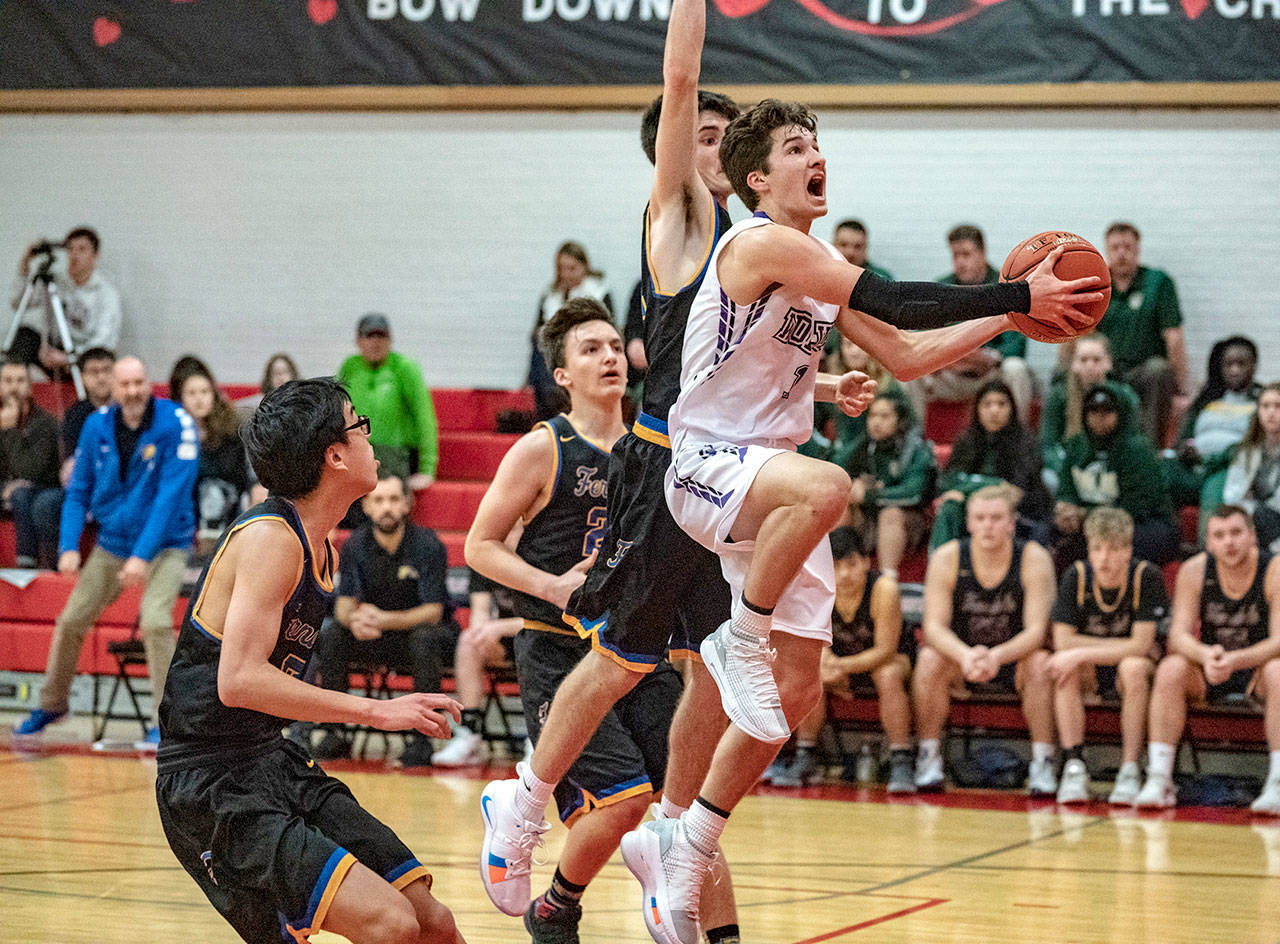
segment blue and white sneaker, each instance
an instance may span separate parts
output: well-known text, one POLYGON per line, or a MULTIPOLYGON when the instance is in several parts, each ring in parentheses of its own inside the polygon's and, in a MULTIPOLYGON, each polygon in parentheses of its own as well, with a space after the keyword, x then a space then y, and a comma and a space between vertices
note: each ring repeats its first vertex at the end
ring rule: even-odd
POLYGON ((134 742, 134 749, 143 753, 156 753, 160 740, 160 732, 158 726, 154 725, 149 727, 144 738, 138 741, 134 742))
POLYGON ((491 781, 482 792, 481 802, 484 836, 480 860, 480 872, 486 893, 497 908, 505 914, 516 917, 524 915, 531 901, 531 867, 533 850, 543 844, 543 835, 551 826, 545 821, 537 824, 524 819, 517 810, 516 793, 520 786, 518 779, 491 781))
POLYGON ((66 717, 68 711, 49 711, 38 708, 31 711, 26 719, 15 726, 13 733, 18 736, 32 736, 40 733, 48 726, 66 717))
POLYGON ((700 852, 687 840, 682 821, 678 819, 659 819, 646 822, 622 837, 620 848, 625 864, 641 884, 643 918, 652 939, 659 944, 697 944, 701 941, 698 917, 703 880, 714 858, 700 852))

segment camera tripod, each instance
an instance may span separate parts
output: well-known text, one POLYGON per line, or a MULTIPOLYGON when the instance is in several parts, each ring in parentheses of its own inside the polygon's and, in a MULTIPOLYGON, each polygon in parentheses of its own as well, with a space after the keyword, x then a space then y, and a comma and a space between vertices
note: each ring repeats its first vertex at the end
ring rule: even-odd
MULTIPOLYGON (((68 365, 77 395, 81 400, 86 397, 75 351, 73 347, 61 297, 51 269, 54 259, 52 252, 48 251, 43 254, 43 260, 36 264, 33 259, 33 270, 30 275, 1 350, 8 351, 12 346, 24 316, 34 296, 37 285, 43 285, 48 296, 55 326, 63 349, 68 354, 68 365)), ((41 331, 42 342, 47 332, 47 323, 41 331)))

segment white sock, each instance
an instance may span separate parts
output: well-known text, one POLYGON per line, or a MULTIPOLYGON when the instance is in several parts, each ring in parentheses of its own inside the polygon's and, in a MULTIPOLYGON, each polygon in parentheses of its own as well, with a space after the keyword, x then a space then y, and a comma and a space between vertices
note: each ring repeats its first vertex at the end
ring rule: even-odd
POLYGON ((926 762, 936 757, 940 756, 940 739, 920 739, 918 747, 918 757, 921 762, 926 762))
POLYGON ((767 638, 771 630, 772 620, 772 615, 761 614, 744 605, 740 601, 734 613, 731 628, 731 633, 756 639, 767 638))
POLYGON ((662 817, 669 819, 678 819, 689 808, 680 805, 671 800, 664 794, 659 803, 659 807, 662 817))
POLYGON ((1149 742, 1148 774, 1171 778, 1174 764, 1176 747, 1175 745, 1156 742, 1149 742))
POLYGON ((1275 780, 1280 779, 1280 750, 1276 750, 1269 753, 1269 767, 1268 780, 1275 780))
POLYGON ((727 823, 727 818, 718 815, 699 802, 695 802, 681 817, 690 844, 698 851, 708 857, 714 855, 720 837, 727 823))
POLYGON ((1036 763, 1048 762, 1053 759, 1055 751, 1054 745, 1048 743, 1038 742, 1033 742, 1031 746, 1032 750, 1032 760, 1036 763))
POLYGON ((544 820, 546 808, 552 796, 555 784, 544 781, 536 776, 529 765, 520 762, 517 766, 517 777, 519 785, 515 796, 517 811, 523 818, 531 822, 540 823, 544 820))

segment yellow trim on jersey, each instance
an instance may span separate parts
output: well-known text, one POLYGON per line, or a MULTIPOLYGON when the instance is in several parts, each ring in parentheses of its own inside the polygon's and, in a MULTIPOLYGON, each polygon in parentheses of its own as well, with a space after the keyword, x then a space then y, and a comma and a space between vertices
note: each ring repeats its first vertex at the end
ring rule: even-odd
POLYGON ((1074 565, 1076 570, 1077 580, 1077 608, 1083 607, 1086 589, 1086 574, 1084 562, 1076 561, 1074 565))
POLYGON ((419 865, 398 878, 392 883, 393 887, 397 890, 402 890, 414 881, 421 879, 425 879, 429 891, 433 883, 433 877, 429 871, 425 866, 419 865))
MULTIPOLYGON (((192 609, 191 616, 194 623, 210 636, 218 640, 222 640, 222 631, 214 629, 200 617, 200 609, 216 568, 223 553, 229 545, 232 539, 240 530, 253 523, 266 520, 277 520, 289 527, 286 519, 279 515, 271 514, 264 514, 247 519, 234 526, 228 533, 216 553, 207 570, 200 592, 192 609)), ((301 577, 301 560, 300 562, 295 588, 301 577)), ((290 527, 290 532, 297 536, 290 527)))
POLYGON ((545 429, 550 436, 555 452, 555 459, 551 474, 544 487, 547 492, 547 499, 548 503, 554 498, 560 467, 560 448, 557 431, 546 421, 536 424, 535 429, 540 426, 545 429))
POLYGON ((656 444, 665 448, 670 449, 671 447, 669 435, 659 432, 641 424, 640 420, 638 419, 633 425, 632 432, 638 438, 656 444))
MULTIPOLYGON (((607 455, 611 454, 611 448, 583 434, 572 421, 567 414, 561 413, 576 436, 589 444, 598 450, 607 455)), ((561 443, 565 441, 557 437, 561 443)))
POLYGON ((1140 561, 1134 573, 1133 586, 1134 595, 1132 605, 1132 609, 1135 613, 1140 606, 1141 582, 1142 573, 1148 565, 1148 561, 1140 561))
MULTIPOLYGON (((327 575, 322 575, 317 568, 321 565, 315 554, 312 554, 312 573, 320 587, 328 593, 332 593, 334 588, 332 569, 327 575)), ((306 538, 304 551, 309 551, 311 547, 310 538, 305 524, 299 515, 299 523, 306 538)), ((326 564, 332 564, 333 554, 326 535, 324 546, 326 550, 326 564)))
POLYGON ((698 651, 687 649, 669 649, 668 656, 671 661, 678 661, 685 660, 693 662, 697 664, 704 664, 704 660, 698 651))
POLYGON ((573 630, 554 626, 537 620, 525 619, 523 622, 523 629, 535 631, 543 632, 576 638, 582 634, 573 630))
POLYGON ((693 284, 703 272, 715 247, 718 224, 717 219, 717 205, 714 197, 707 192, 712 204, 712 226, 701 260, 692 276, 678 289, 674 292, 663 292, 660 288, 651 261, 652 257, 650 237, 650 211, 646 207, 644 222, 645 254, 646 263, 653 288, 654 294, 665 297, 673 297, 693 284))
POLYGON ((612 650, 602 645, 599 641, 597 632, 590 632, 589 636, 593 650, 605 656, 624 668, 643 674, 651 674, 657 667, 657 663, 631 662, 612 650))
POLYGON ((570 814, 564 822, 565 826, 571 828, 578 819, 594 810, 612 805, 635 796, 654 792, 652 783, 646 782, 600 799, 593 794, 581 787, 576 787, 583 799, 582 804, 570 814))

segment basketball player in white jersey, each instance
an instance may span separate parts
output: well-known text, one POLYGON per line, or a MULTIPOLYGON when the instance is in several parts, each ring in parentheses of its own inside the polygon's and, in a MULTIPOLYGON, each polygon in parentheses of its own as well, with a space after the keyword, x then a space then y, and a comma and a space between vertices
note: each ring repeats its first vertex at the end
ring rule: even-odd
MULTIPOLYGON (((696 803, 678 819, 649 822, 622 839, 623 857, 644 886, 646 923, 655 941, 693 944, 698 940, 698 890, 730 811, 757 781, 791 731, 821 697, 820 654, 830 638, 835 573, 826 536, 847 505, 851 481, 841 468, 794 452, 810 433, 818 364, 827 334, 833 325, 904 380, 934 371, 1013 325, 1005 313, 1020 310, 1067 330, 1086 321, 1073 305, 1101 300, 1092 278, 1065 284, 1052 274, 1053 255, 1026 282, 976 287, 888 282, 850 264, 830 245, 809 235, 810 225, 826 212, 826 163, 817 147, 815 118, 806 107, 766 101, 730 123, 721 146, 721 162, 736 192, 757 215, 734 226, 718 243, 691 311, 685 337, 681 393, 669 417, 673 463, 667 474, 667 499, 675 519, 691 536, 717 553, 733 593, 733 616, 701 644, 701 654, 720 690, 724 709, 733 723, 722 737, 696 803), (936 329, 925 335, 907 333, 887 324, 936 329)), ((849 394, 862 380, 845 375, 836 394, 849 394)))

